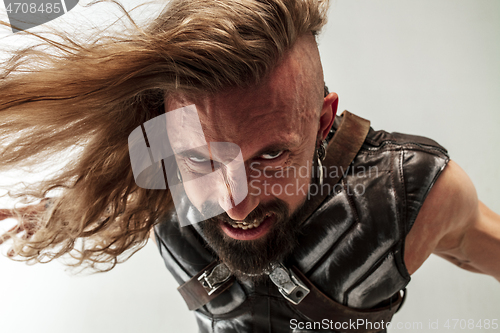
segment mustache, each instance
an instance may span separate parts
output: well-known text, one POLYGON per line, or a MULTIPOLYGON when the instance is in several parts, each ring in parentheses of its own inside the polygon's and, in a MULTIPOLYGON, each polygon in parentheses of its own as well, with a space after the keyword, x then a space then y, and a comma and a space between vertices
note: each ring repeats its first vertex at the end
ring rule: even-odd
MULTIPOLYGON (((234 220, 225 212, 214 217, 207 219, 206 222, 220 222, 218 221, 227 222, 246 222, 261 221, 270 214, 274 214, 277 221, 281 221, 285 220, 289 218, 289 207, 287 203, 282 200, 276 198, 273 201, 265 203, 261 203, 252 211, 248 214, 244 220, 234 220)), ((214 207, 213 203, 207 203, 202 209, 202 211, 214 211, 214 207)))

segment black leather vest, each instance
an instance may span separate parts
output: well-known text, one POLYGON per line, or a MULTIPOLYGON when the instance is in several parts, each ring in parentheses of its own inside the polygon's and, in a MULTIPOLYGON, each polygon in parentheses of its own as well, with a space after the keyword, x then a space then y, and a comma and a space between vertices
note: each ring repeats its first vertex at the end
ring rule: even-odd
MULTIPOLYGON (((300 237, 299 245, 285 265, 295 265, 318 288, 327 296, 339 303, 356 309, 369 309, 383 303, 404 288, 411 281, 403 260, 404 242, 430 189, 449 160, 445 149, 432 140, 423 137, 373 130, 371 127, 362 147, 347 170, 337 170, 344 174, 327 198, 315 212, 305 221, 304 232, 300 237)), ((235 282, 231 287, 209 303, 194 312, 201 332, 315 332, 319 329, 298 329, 311 320, 293 308, 271 281, 257 285, 235 282)), ((176 212, 172 214, 154 228, 159 249, 167 267, 179 284, 183 284, 216 259, 206 248, 204 240, 197 231, 197 225, 179 228, 176 212)), ((338 128, 341 116, 337 116, 330 137, 338 128)), ((336 331, 327 329, 320 332, 336 331)))

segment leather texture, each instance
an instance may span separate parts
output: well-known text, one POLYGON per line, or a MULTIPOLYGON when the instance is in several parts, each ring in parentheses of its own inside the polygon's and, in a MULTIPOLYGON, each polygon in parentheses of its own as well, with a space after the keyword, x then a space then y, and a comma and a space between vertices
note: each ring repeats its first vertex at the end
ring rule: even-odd
MULTIPOLYGON (((299 240, 300 245, 284 264, 288 267, 296 266, 324 295, 345 306, 357 309, 369 309, 386 305, 401 290, 409 283, 410 278, 404 263, 404 241, 429 191, 449 160, 446 150, 434 141, 423 137, 373 130, 371 127, 362 147, 347 170, 336 170, 327 166, 327 178, 341 172, 342 176, 318 209, 304 223, 304 228, 299 240)), ((312 321, 283 298, 274 284, 269 281, 260 284, 235 282, 217 297, 194 312, 201 332, 330 332, 336 330, 320 330, 294 329, 291 321, 304 322, 312 321)), ((208 249, 197 224, 180 228, 175 211, 154 227, 159 250, 168 269, 181 286, 217 258, 208 249)), ((333 136, 340 123, 342 116, 337 116, 328 138, 333 136)), ((189 202, 185 202, 184 209, 189 210, 189 202)))

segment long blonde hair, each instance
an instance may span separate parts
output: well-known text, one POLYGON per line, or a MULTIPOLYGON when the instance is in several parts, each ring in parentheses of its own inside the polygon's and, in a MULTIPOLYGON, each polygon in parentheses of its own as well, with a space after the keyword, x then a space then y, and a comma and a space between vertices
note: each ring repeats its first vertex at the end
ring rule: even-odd
POLYGON ((37 36, 50 49, 26 48, 18 51, 4 65, 0 74, 0 171, 32 165, 68 148, 80 146, 84 149, 56 176, 12 195, 33 200, 46 198, 50 190, 62 189, 62 195, 57 197, 47 211, 30 217, 38 225, 32 238, 13 236, 12 248, 17 257, 30 262, 46 262, 67 253, 76 259, 72 266, 89 266, 99 271, 111 270, 128 253, 127 258, 145 245, 151 227, 171 210, 172 202, 169 191, 142 189, 135 184, 128 151, 128 135, 138 126, 157 115, 164 99, 179 93, 187 95, 216 93, 227 87, 243 87, 258 83, 269 72, 300 35, 308 32, 317 33, 325 23, 328 0, 172 0, 153 22, 142 29, 131 20, 130 29, 118 35, 98 37, 83 44, 61 34, 55 35, 63 41, 37 36))

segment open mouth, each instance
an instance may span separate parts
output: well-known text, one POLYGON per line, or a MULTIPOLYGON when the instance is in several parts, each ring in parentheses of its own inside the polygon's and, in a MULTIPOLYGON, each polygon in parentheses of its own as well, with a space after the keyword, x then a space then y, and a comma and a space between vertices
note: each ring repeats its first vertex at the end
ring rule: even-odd
POLYGON ((242 240, 253 240, 261 237, 265 235, 269 230, 273 222, 276 218, 275 214, 269 213, 259 220, 247 221, 234 221, 226 222, 221 221, 220 225, 225 234, 230 237, 235 239, 242 240))

